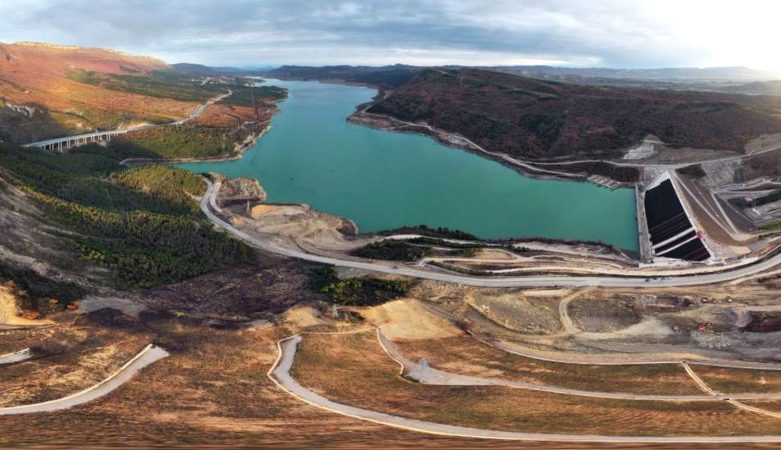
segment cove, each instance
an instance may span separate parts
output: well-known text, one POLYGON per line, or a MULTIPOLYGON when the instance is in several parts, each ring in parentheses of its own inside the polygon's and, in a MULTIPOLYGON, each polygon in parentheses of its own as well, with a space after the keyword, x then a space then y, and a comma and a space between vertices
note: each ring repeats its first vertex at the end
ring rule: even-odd
POLYGON ((345 120, 359 104, 369 101, 377 92, 370 88, 313 82, 267 80, 268 84, 288 88, 288 96, 271 122, 271 129, 239 160, 221 162, 177 164, 183 168, 197 172, 215 172, 230 177, 250 177, 258 179, 268 194, 268 201, 278 203, 306 203, 316 210, 348 218, 357 223, 361 232, 380 231, 408 225, 439 226, 462 230, 484 238, 539 237, 558 239, 601 241, 623 249, 637 251, 638 244, 634 193, 632 189, 611 190, 591 183, 536 179, 524 176, 498 163, 467 152, 442 145, 430 137, 408 133, 387 132, 349 123, 345 120))

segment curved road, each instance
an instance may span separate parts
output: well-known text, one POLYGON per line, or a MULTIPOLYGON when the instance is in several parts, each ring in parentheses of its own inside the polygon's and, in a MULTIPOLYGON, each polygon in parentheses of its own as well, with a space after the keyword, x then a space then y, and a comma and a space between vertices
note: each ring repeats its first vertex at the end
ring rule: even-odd
POLYGON ((40 403, 0 408, 0 416, 48 412, 66 409, 92 401, 108 394, 118 388, 147 366, 169 355, 164 349, 150 344, 113 374, 101 382, 87 389, 69 396, 54 400, 40 403))
MULTIPOLYGON (((781 399, 781 392, 773 393, 742 393, 726 394, 709 391, 707 395, 665 394, 640 394, 621 392, 610 392, 592 391, 535 383, 522 382, 488 377, 481 377, 458 374, 432 368, 425 362, 414 362, 406 358, 396 347, 378 328, 377 336, 381 346, 388 356, 402 367, 402 375, 423 384, 434 385, 467 386, 495 386, 593 398, 611 399, 637 401, 650 401, 699 402, 735 400, 774 400, 781 399)), ((691 372, 690 366, 684 362, 678 362, 687 373, 691 372)))
POLYGON ((406 430, 438 435, 457 437, 502 440, 526 441, 572 442, 625 443, 738 443, 781 442, 781 436, 727 436, 723 437, 707 436, 678 436, 672 437, 579 435, 513 432, 481 429, 441 424, 406 418, 350 406, 332 401, 300 385, 290 374, 297 346, 301 339, 300 335, 278 341, 278 357, 267 374, 274 383, 294 397, 316 407, 335 413, 362 420, 406 430))
POLYGON ((210 207, 216 194, 213 183, 206 178, 207 192, 201 199, 201 209, 210 221, 250 245, 259 249, 284 256, 342 267, 346 267, 444 282, 484 287, 578 287, 593 286, 629 288, 634 287, 665 287, 692 286, 726 282, 765 271, 781 264, 781 253, 752 264, 719 272, 663 277, 626 277, 593 275, 587 276, 559 276, 551 275, 537 276, 492 278, 449 273, 443 273, 396 265, 387 265, 376 262, 345 260, 339 258, 316 255, 284 247, 251 236, 233 226, 215 214, 210 207))
POLYGON ((581 365, 620 366, 635 365, 664 365, 688 363, 692 365, 736 369, 781 371, 781 363, 759 362, 736 360, 708 358, 697 355, 691 355, 686 358, 671 359, 663 355, 659 357, 648 357, 640 353, 602 354, 558 353, 542 353, 518 346, 519 345, 501 341, 489 341, 473 333, 468 333, 471 337, 483 344, 501 351, 523 357, 553 363, 581 365))
POLYGON ((31 348, 27 348, 16 352, 3 355, 0 355, 0 365, 4 365, 11 364, 24 361, 31 358, 33 355, 31 348))
POLYGON ((191 114, 184 118, 171 123, 158 125, 152 124, 147 124, 125 129, 106 130, 98 132, 89 133, 56 138, 26 144, 25 147, 31 147, 54 144, 65 141, 90 138, 102 135, 106 133, 119 133, 123 134, 128 132, 137 131, 142 131, 164 126, 175 125, 181 125, 201 117, 209 106, 224 99, 233 94, 232 89, 227 92, 216 96, 208 100, 204 104, 199 104, 191 114))

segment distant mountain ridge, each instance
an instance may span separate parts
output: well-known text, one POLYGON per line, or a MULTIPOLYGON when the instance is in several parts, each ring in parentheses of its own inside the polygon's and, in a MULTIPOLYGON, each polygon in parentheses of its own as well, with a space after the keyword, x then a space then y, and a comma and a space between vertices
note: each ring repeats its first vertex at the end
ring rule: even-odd
POLYGON ((417 74, 427 68, 421 67, 397 64, 386 66, 358 66, 342 65, 315 67, 305 66, 287 65, 263 72, 264 76, 283 79, 313 80, 328 81, 339 81, 368 84, 383 87, 398 87, 409 81, 417 74))
MULTIPOLYGON (((748 83, 765 82, 781 78, 780 74, 743 67, 679 68, 637 69, 590 68, 580 68, 545 66, 490 66, 470 67, 476 69, 510 74, 539 79, 579 84, 620 86, 682 90, 719 91, 737 93, 754 93, 750 87, 744 92, 738 87, 748 83)), ((373 85, 382 88, 393 88, 401 86, 428 67, 397 64, 382 66, 353 66, 349 65, 309 66, 288 65, 260 72, 264 76, 283 79, 330 81, 340 81, 373 85)), ((466 66, 440 66, 436 68, 448 70, 471 68, 466 66)))
POLYGON ((772 80, 780 76, 776 73, 737 66, 738 67, 675 68, 630 69, 622 68, 579 68, 544 66, 492 66, 481 68, 485 69, 533 77, 550 75, 555 76, 574 76, 588 78, 603 78, 666 81, 704 81, 708 80, 719 81, 751 81, 772 80))

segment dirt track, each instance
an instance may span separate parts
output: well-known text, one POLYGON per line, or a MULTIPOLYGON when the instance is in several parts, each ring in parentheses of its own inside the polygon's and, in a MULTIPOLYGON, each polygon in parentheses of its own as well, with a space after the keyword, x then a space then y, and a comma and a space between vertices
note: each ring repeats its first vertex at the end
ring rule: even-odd
POLYGON ((518 441, 579 442, 623 443, 740 443, 781 442, 781 436, 743 436, 709 437, 686 436, 670 437, 577 435, 511 432, 489 430, 441 424, 406 418, 349 406, 332 401, 300 385, 290 374, 298 344, 302 339, 300 334, 278 341, 278 358, 267 374, 272 381, 291 395, 309 404, 325 410, 358 419, 402 429, 437 435, 471 438, 518 441))
POLYGON ((110 393, 129 380, 148 365, 168 356, 167 352, 161 348, 150 344, 111 376, 100 383, 70 396, 47 402, 3 408, 0 408, 0 416, 7 415, 38 413, 68 409, 97 399, 110 393))
POLYGON ((31 358, 33 354, 32 353, 31 349, 27 348, 22 350, 4 355, 0 355, 0 365, 10 364, 24 361, 31 358))

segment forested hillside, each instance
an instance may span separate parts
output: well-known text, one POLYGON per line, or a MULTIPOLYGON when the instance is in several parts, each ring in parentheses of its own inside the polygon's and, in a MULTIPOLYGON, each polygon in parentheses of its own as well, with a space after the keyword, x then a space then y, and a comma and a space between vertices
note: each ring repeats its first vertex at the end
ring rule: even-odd
POLYGON ((530 79, 512 75, 473 69, 451 70, 430 69, 377 101, 366 111, 412 122, 423 122, 443 130, 460 134, 489 150, 535 160, 621 157, 625 149, 637 144, 650 133, 671 146, 743 151, 747 141, 765 134, 781 132, 781 98, 737 95, 707 92, 689 92, 576 85, 530 79))
POLYGON ((86 146, 64 156, 7 145, 0 145, 0 178, 19 188, 44 212, 44 220, 61 229, 60 238, 68 243, 84 264, 95 265, 108 269, 112 284, 121 288, 145 288, 187 279, 214 269, 251 260, 254 253, 243 244, 214 229, 202 216, 193 197, 203 193, 205 186, 199 176, 176 168, 154 165, 125 169, 99 146, 86 146))

